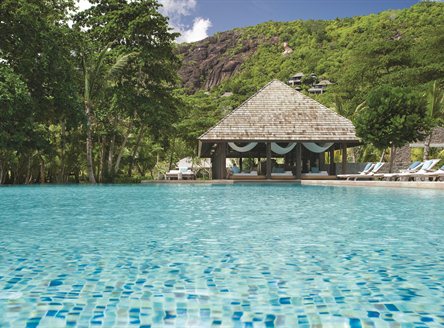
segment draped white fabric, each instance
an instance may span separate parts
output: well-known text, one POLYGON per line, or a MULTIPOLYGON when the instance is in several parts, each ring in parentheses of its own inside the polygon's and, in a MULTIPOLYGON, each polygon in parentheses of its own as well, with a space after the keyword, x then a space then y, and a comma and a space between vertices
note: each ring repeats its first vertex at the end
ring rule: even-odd
POLYGON ((322 146, 312 142, 306 142, 301 144, 305 145, 303 146, 312 152, 319 153, 321 153, 325 151, 333 145, 335 143, 324 143, 322 146))
POLYGON ((290 143, 286 146, 288 147, 282 147, 276 143, 272 142, 271 145, 271 150, 275 153, 281 155, 287 154, 289 152, 293 150, 296 145, 296 143, 290 143))
POLYGON ((238 152, 247 152, 252 150, 257 144, 257 142, 252 142, 242 147, 238 146, 234 143, 233 142, 229 142, 228 145, 234 150, 238 152))

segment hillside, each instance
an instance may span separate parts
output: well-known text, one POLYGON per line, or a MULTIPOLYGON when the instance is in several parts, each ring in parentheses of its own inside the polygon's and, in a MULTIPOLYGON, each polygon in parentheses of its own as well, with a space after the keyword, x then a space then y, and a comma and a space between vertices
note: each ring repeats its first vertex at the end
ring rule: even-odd
POLYGON ((286 81, 296 72, 315 73, 319 79, 327 78, 334 83, 325 94, 316 96, 319 101, 331 106, 340 100, 346 108, 353 108, 362 101, 368 91, 376 85, 383 84, 413 87, 419 91, 424 90, 430 81, 444 79, 444 3, 432 2, 422 2, 407 9, 388 11, 373 15, 324 21, 318 20, 284 22, 268 22, 255 26, 223 32, 196 43, 180 45, 178 51, 184 61, 179 72, 184 90, 191 98, 187 97, 194 106, 200 104, 215 115, 210 121, 214 121, 244 100, 264 84, 274 78, 286 81), (293 52, 284 56, 283 42, 288 43, 293 52))

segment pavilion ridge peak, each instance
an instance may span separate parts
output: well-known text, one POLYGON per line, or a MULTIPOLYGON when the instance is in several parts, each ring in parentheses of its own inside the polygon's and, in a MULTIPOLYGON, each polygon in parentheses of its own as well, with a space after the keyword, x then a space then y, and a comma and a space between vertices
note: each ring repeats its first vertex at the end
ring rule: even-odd
POLYGON ((274 79, 237 108, 199 138, 200 142, 213 141, 281 141, 286 142, 295 141, 342 142, 355 143, 359 142, 352 122, 311 98, 297 91, 280 81, 274 79))

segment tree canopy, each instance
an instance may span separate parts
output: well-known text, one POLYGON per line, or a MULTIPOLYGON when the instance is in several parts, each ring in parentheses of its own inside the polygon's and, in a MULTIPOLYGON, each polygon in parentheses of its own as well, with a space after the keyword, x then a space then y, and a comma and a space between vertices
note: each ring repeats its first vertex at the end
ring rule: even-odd
POLYGON ((354 122, 356 127, 357 135, 367 141, 380 148, 386 148, 390 146, 400 147, 410 142, 423 138, 429 129, 429 125, 425 116, 426 110, 426 101, 424 97, 413 91, 398 87, 380 86, 370 92, 367 98, 366 106, 356 114, 354 122))
POLYGON ((74 25, 70 28, 68 12, 73 12, 75 2, 70 0, 39 1, 17 0, 5 0, 0 5, 0 19, 2 30, 0 37, 2 121, 2 133, 7 141, 1 145, 0 168, 2 172, 0 183, 27 183, 35 181, 67 182, 71 179, 79 180, 86 170, 90 182, 113 180, 120 169, 120 164, 128 152, 136 156, 145 143, 150 145, 168 132, 177 117, 176 110, 179 102, 174 100, 171 92, 177 81, 176 72, 179 62, 174 52, 174 40, 177 35, 169 30, 167 18, 158 13, 159 4, 153 0, 124 1, 120 0, 91 1, 92 7, 73 16, 74 25))

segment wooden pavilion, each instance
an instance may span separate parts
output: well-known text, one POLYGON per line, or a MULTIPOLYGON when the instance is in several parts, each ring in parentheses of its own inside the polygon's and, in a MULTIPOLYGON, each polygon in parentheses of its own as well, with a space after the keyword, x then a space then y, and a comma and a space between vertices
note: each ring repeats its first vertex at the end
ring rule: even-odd
POLYGON ((199 137, 199 156, 212 159, 212 179, 225 179, 227 175, 226 158, 238 158, 242 170, 242 159, 249 158, 258 160, 263 175, 268 179, 272 179, 273 165, 272 158, 283 158, 285 169, 291 171, 295 179, 301 179, 303 173, 319 173, 320 169, 326 168, 330 176, 335 175, 334 150, 342 149, 342 167, 341 172, 345 174, 347 157, 346 147, 358 145, 360 142, 355 133, 355 129, 351 121, 343 117, 309 97, 295 90, 281 81, 273 80, 224 118, 217 124, 199 137), (326 157, 330 164, 326 165, 326 157), (326 151, 330 157, 325 156, 326 151))

